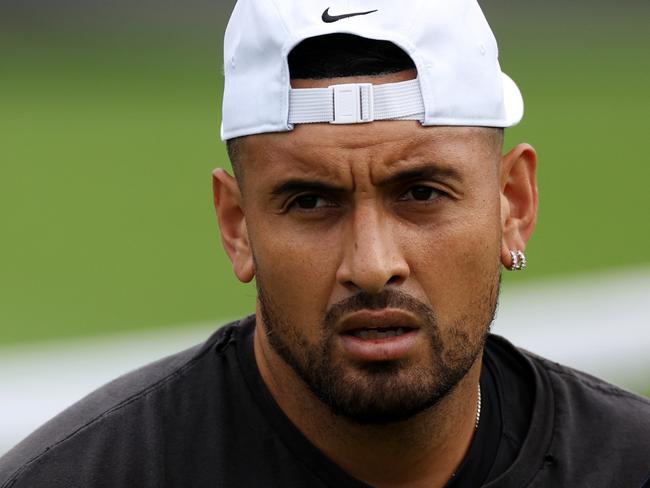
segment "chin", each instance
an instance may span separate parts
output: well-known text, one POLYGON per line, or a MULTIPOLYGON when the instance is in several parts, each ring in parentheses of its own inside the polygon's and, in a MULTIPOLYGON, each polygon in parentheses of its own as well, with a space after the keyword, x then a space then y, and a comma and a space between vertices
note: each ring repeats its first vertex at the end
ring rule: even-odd
POLYGON ((406 421, 432 408, 448 395, 465 376, 475 361, 469 359, 462 367, 453 369, 417 365, 401 361, 375 362, 354 367, 350 366, 345 367, 332 361, 312 367, 309 371, 298 372, 307 386, 329 409, 333 414, 360 425, 386 425, 406 421))

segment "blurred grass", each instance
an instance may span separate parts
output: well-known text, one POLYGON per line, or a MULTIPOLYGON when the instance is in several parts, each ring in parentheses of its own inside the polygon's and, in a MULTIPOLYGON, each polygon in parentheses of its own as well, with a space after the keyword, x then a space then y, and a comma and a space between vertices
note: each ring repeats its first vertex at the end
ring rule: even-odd
POLYGON ((73 36, 62 36, 2 39, 3 53, 3 72, 0 82, 2 179, 0 197, 2 217, 2 278, 0 282, 0 342, 9 342, 180 323, 233 316, 252 309, 253 291, 238 286, 222 253, 212 208, 210 171, 227 160, 218 138, 219 45, 202 40, 185 44, 153 34, 117 38, 76 32, 73 36))
MULTIPOLYGON (((253 311, 254 289, 236 282, 221 247, 211 201, 210 169, 228 164, 218 137, 221 83, 221 30, 140 28, 119 30, 0 31, 0 260, 0 343, 64 337, 232 317, 253 311)), ((533 143, 540 155, 541 210, 538 228, 528 251, 531 266, 525 274, 506 278, 506 287, 526 280, 650 263, 650 231, 648 224, 650 166, 645 149, 650 79, 649 42, 645 19, 634 10, 611 15, 604 11, 554 16, 521 8, 504 16, 490 16, 500 42, 502 67, 520 84, 527 103, 525 123, 507 132, 507 146, 523 140, 533 143)))
POLYGON ((507 132, 507 142, 511 145, 520 141, 531 142, 539 154, 540 212, 538 226, 529 248, 531 270, 526 279, 650 263, 650 228, 649 224, 650 194, 646 183, 650 175, 650 158, 644 147, 649 126, 647 112, 650 107, 650 32, 647 21, 650 16, 650 3, 628 2, 623 5, 595 1, 587 2, 541 4, 532 2, 508 3, 508 14, 490 17, 500 43, 501 66, 518 82, 526 101, 526 113, 523 123, 507 132))

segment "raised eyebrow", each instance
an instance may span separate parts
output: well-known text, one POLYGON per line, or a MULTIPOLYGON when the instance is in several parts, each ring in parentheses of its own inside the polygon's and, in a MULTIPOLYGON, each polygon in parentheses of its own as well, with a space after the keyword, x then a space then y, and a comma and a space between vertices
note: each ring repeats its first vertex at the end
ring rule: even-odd
POLYGON ((462 176, 455 168, 449 167, 445 167, 434 164, 425 164, 399 171, 378 182, 378 186, 386 186, 419 179, 440 178, 454 180, 459 183, 462 182, 462 176))
POLYGON ((271 189, 271 195, 275 197, 291 193, 307 192, 340 193, 345 192, 345 188, 329 184, 321 181, 298 179, 291 179, 278 184, 271 189))

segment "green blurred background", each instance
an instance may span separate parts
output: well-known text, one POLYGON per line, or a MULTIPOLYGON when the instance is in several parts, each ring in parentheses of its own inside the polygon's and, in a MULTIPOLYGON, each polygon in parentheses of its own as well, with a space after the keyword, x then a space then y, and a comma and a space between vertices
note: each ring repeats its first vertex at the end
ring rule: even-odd
MULTIPOLYGON (((221 86, 221 37, 231 2, 179 1, 85 1, 3 0, 0 36, 0 345, 212 320, 216 323, 253 311, 254 287, 238 284, 222 251, 212 207, 210 171, 229 164, 218 136, 221 86)), ((528 252, 531 266, 525 274, 507 277, 506 287, 526 281, 650 264, 648 124, 650 73, 650 2, 628 0, 617 2, 579 1, 485 0, 481 2, 500 42, 502 68, 518 82, 527 103, 525 122, 507 133, 507 146, 523 140, 534 144, 540 155, 541 212, 537 231, 528 252)))

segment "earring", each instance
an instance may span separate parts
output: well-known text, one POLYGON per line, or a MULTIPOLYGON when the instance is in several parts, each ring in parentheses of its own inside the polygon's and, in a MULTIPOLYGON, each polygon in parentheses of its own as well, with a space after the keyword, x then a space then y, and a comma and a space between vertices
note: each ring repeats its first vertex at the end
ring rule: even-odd
POLYGON ((524 254, 521 250, 510 250, 509 252, 511 257, 512 263, 508 269, 512 271, 520 271, 525 269, 527 265, 527 260, 524 254))

